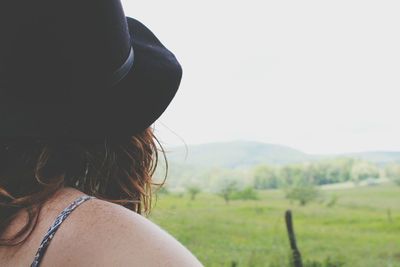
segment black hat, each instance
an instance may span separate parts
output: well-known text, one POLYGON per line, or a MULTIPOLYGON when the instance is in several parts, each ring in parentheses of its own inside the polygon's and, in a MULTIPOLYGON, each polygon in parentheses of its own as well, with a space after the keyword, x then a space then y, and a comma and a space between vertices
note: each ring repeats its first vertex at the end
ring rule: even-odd
POLYGON ((178 89, 182 75, 181 66, 175 57, 157 38, 149 29, 137 20, 125 16, 120 0, 19 0, 17 1, 1 1, 0 6, 0 137, 68 138, 79 139, 100 139, 110 136, 120 137, 129 136, 144 130, 157 120, 167 107, 178 89))

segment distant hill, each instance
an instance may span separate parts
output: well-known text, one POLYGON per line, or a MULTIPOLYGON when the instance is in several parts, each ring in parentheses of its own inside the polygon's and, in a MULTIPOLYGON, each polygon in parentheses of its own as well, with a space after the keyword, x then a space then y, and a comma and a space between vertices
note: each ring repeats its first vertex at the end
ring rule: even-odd
POLYGON ((229 168, 237 168, 253 166, 261 163, 278 164, 284 164, 308 161, 315 158, 300 151, 285 146, 261 143, 257 142, 239 141, 234 142, 216 143, 188 146, 188 150, 184 147, 177 147, 170 149, 167 155, 168 159, 172 162, 177 162, 191 165, 212 167, 215 166, 229 168))
POLYGON ((298 150, 286 146, 248 141, 236 141, 232 142, 211 143, 199 145, 192 145, 187 147, 176 147, 167 149, 167 154, 168 160, 172 163, 176 163, 201 167, 243 168, 249 167, 263 163, 266 164, 283 165, 293 163, 299 163, 318 160, 327 158, 348 157, 366 160, 380 164, 386 164, 392 162, 400 162, 400 152, 387 152, 381 151, 345 154, 339 155, 310 155, 298 150))

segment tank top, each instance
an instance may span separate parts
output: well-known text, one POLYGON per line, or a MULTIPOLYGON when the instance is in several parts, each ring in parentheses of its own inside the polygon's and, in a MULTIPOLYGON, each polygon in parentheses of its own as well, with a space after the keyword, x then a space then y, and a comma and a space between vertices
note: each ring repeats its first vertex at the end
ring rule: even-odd
POLYGON ((42 240, 35 256, 34 260, 31 265, 31 267, 36 267, 40 266, 41 262, 46 251, 50 243, 56 232, 64 220, 80 205, 86 201, 94 198, 96 197, 86 195, 82 195, 76 199, 60 213, 57 217, 54 222, 48 230, 42 240))

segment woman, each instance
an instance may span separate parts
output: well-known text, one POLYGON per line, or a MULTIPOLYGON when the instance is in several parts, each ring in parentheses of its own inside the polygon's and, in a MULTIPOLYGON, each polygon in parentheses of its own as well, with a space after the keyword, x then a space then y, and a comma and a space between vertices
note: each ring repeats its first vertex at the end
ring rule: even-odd
POLYGON ((37 1, 24 0, 20 1, 1 1, 0 6, 0 239, 0 266, 201 266, 197 259, 175 239, 139 214, 148 212, 151 204, 152 177, 158 158, 156 142, 151 126, 169 105, 180 84, 182 70, 174 55, 164 47, 148 28, 136 20, 125 16, 119 0, 45 0, 37 1))

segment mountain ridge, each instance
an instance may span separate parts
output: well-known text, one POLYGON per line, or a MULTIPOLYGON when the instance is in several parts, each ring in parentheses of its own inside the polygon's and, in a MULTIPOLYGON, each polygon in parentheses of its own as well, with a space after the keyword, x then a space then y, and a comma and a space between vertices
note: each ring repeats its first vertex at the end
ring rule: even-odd
POLYGON ((371 151, 337 154, 322 154, 320 155, 308 154, 299 150, 284 145, 264 143, 255 141, 241 141, 217 142, 193 145, 184 146, 171 147, 170 149, 167 149, 167 156, 169 161, 176 163, 206 167, 243 168, 249 167, 260 164, 283 165, 288 164, 309 162, 331 158, 347 157, 370 161, 379 164, 385 164, 393 162, 400 162, 400 151, 371 151))

